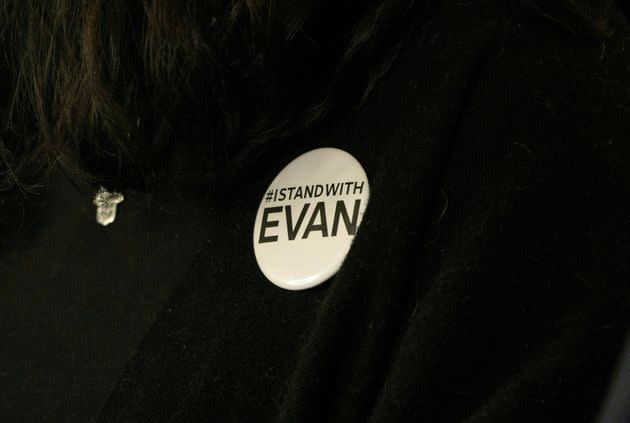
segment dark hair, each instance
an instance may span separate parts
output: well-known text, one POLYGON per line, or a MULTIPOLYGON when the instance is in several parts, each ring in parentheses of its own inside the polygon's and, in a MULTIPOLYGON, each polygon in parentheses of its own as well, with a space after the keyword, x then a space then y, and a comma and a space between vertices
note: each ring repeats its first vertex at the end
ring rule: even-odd
MULTIPOLYGON (((3 83, 6 94, 0 107, 3 128, 0 134, 0 190, 16 186, 26 190, 32 176, 57 166, 70 173, 90 177, 98 172, 98 162, 114 163, 120 168, 131 162, 150 157, 147 140, 174 124, 168 118, 186 102, 195 104, 204 112, 213 135, 209 143, 226 146, 245 140, 251 146, 275 137, 289 135, 318 121, 331 109, 344 76, 365 64, 371 71, 361 73, 357 83, 342 85, 354 101, 359 103, 393 57, 392 43, 399 39, 413 7, 426 7, 431 1, 416 5, 413 0, 341 0, 333 2, 311 2, 301 10, 277 10, 275 1, 249 0, 178 1, 167 0, 0 0, 0 38, 6 70, 3 83), (318 36, 318 25, 308 26, 309 20, 326 19, 325 32, 337 27, 341 43, 318 36), (303 54, 303 60, 286 60, 293 54, 303 54), (311 49, 308 54, 301 53, 305 45, 311 49)), ((598 31, 603 31, 604 25, 591 19, 593 0, 555 0, 554 6, 571 10, 598 31)), ((547 7, 536 6, 542 14, 548 15, 547 7)))

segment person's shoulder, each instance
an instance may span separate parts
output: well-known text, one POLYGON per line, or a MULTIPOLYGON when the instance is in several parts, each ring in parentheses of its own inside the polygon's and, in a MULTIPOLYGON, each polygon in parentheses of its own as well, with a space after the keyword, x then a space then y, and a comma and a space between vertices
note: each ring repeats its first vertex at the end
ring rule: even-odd
MULTIPOLYGON (((498 53, 501 57, 523 62, 528 61, 538 65, 540 71, 554 71, 560 69, 571 72, 564 74, 564 80, 607 72, 606 77, 622 76, 627 80, 627 67, 630 50, 625 48, 630 40, 630 27, 627 12, 618 5, 610 1, 600 2, 607 4, 599 7, 582 7, 560 0, 553 0, 546 3, 534 0, 529 0, 517 7, 509 8, 506 16, 508 23, 505 37, 498 53)), ((522 70, 527 73, 537 71, 532 67, 527 67, 522 70)))
POLYGON ((538 143, 548 145, 564 138, 572 148, 591 149, 609 142, 618 142, 618 148, 630 147, 630 143, 622 143, 621 135, 630 132, 630 27, 627 16, 621 8, 612 5, 604 10, 580 13, 570 8, 549 10, 531 6, 512 11, 505 34, 494 50, 486 55, 473 89, 479 96, 476 101, 486 102, 487 109, 494 108, 497 125, 509 124, 511 132, 522 131, 533 136, 538 131, 538 143))

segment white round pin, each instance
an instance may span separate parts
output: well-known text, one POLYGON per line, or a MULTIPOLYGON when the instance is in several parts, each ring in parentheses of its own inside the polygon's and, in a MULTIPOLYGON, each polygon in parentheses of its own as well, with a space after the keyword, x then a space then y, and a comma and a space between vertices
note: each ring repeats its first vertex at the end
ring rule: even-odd
POLYGON ((369 197, 369 186, 366 174, 360 163, 351 154, 336 148, 319 148, 303 154, 292 161, 277 175, 264 194, 254 223, 253 240, 256 259, 263 274, 275 285, 290 290, 301 290, 321 284, 337 272, 348 253, 365 211, 369 197))

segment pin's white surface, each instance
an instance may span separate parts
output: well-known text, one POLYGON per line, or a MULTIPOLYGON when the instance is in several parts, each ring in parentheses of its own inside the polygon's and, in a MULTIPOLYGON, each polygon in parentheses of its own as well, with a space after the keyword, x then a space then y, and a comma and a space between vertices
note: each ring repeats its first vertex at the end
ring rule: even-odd
POLYGON ((320 148, 308 152, 296 158, 279 173, 263 195, 254 224, 253 241, 256 259, 263 274, 274 284, 284 289, 297 290, 313 287, 327 280, 339 270, 350 248, 363 216, 369 199, 369 186, 366 174, 360 163, 350 153, 334 148, 320 148))

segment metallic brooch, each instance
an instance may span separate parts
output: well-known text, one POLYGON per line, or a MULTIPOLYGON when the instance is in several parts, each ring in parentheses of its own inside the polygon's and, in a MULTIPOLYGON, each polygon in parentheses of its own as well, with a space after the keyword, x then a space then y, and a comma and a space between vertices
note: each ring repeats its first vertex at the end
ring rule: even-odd
POLYGON ((105 188, 101 186, 95 195, 92 203, 97 207, 96 214, 96 221, 101 225, 105 226, 111 223, 115 220, 116 216, 117 205, 123 201, 124 197, 121 193, 115 192, 108 192, 105 188))

